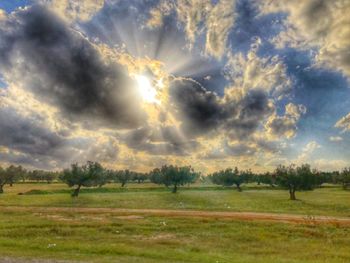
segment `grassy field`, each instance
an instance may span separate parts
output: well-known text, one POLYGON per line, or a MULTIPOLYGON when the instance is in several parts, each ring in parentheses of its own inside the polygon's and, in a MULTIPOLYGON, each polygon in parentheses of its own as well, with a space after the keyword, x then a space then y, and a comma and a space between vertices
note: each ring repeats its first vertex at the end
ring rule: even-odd
POLYGON ((187 209, 202 210, 229 211, 242 211, 265 212, 317 215, 350 216, 350 191, 344 191, 338 186, 330 186, 314 190, 315 191, 297 192, 298 201, 290 201, 287 190, 276 189, 272 189, 268 187, 252 185, 244 188, 243 192, 239 192, 232 188, 226 188, 210 186, 197 186, 181 188, 178 194, 171 194, 169 189, 160 186, 149 184, 138 185, 133 183, 123 190, 120 186, 111 184, 103 188, 83 189, 78 198, 71 198, 70 195, 71 190, 62 184, 17 184, 12 187, 5 188, 6 193, 0 196, 0 206, 25 206, 96 207, 135 208, 187 209), (18 193, 27 193, 34 193, 32 194, 18 195, 18 193))
MULTIPOLYGON (((108 213, 81 213, 71 212, 40 213, 28 211, 0 211, 0 255, 11 257, 58 259, 96 262, 277 262, 350 262, 350 228, 333 225, 308 225, 279 223, 238 221, 223 219, 144 216, 131 216, 108 213)), ((350 192, 331 186, 308 192, 297 193, 298 201, 289 201, 287 191, 251 185, 245 188, 243 192, 210 186, 198 186, 180 189, 179 194, 172 194, 166 189, 151 184, 129 185, 127 189, 121 189, 116 185, 110 185, 104 188, 89 189, 83 190, 80 196, 74 199, 69 196, 70 190, 63 184, 18 184, 11 187, 7 187, 4 194, 0 196, 0 209, 5 206, 76 207, 154 208, 207 210, 216 211, 248 211, 316 215, 328 215, 350 217, 350 192), (33 194, 17 195, 28 192, 33 194)))

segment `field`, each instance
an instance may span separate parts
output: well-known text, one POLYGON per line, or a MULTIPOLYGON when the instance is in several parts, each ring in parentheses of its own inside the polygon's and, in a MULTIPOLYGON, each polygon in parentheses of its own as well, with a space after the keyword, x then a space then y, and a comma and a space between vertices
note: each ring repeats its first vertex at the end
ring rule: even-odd
POLYGON ((198 185, 181 188, 177 194, 172 194, 169 189, 151 184, 129 184, 126 189, 121 189, 119 185, 110 184, 103 188, 83 189, 79 198, 70 198, 70 190, 64 184, 24 183, 5 188, 5 193, 0 196, 0 255, 9 262, 26 262, 33 259, 74 261, 93 262, 285 262, 350 262, 350 226, 332 221, 319 223, 314 220, 314 216, 330 216, 338 218, 350 218, 350 192, 342 190, 339 186, 330 185, 309 192, 297 192, 297 201, 288 201, 288 192, 280 189, 272 189, 266 186, 248 185, 240 192, 230 188, 225 188, 208 185, 198 185), (297 215, 305 219, 303 222, 262 220, 246 220, 242 218, 228 218, 219 216, 213 211, 234 212, 246 212, 297 215), (148 213, 147 209, 161 209, 165 213, 148 213), (187 212, 186 215, 169 213, 174 210, 187 212), (203 214, 190 214, 193 210, 206 212, 203 214), (142 209, 146 211, 132 210, 119 209, 142 209))

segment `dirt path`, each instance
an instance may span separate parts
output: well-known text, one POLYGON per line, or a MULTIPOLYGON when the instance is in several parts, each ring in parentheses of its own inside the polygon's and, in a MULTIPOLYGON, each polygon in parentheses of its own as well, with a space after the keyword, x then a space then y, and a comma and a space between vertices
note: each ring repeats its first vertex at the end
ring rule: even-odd
POLYGON ((125 216, 136 215, 148 216, 175 217, 207 218, 228 219, 232 220, 255 221, 264 221, 288 223, 313 224, 329 224, 345 226, 350 226, 350 218, 341 217, 321 216, 298 215, 292 214, 265 213, 253 212, 231 212, 184 210, 154 209, 134 209, 112 208, 86 208, 78 207, 80 208, 68 207, 38 207, 16 206, 0 206, 0 211, 19 212, 48 213, 52 213, 69 212, 78 213, 101 214, 105 213, 125 216))
POLYGON ((78 213, 101 214, 106 213, 110 214, 125 215, 161 216, 168 217, 184 217, 207 218, 228 219, 235 220, 258 221, 264 221, 288 223, 313 224, 330 224, 346 226, 350 226, 350 218, 343 217, 321 216, 296 215, 286 214, 267 213, 245 212, 229 212, 207 211, 183 210, 157 209, 135 209, 113 208, 93 208, 81 207, 77 208, 71 207, 37 207, 15 206, 1 206, 0 211, 24 212, 43 213, 50 213, 71 212, 78 213))

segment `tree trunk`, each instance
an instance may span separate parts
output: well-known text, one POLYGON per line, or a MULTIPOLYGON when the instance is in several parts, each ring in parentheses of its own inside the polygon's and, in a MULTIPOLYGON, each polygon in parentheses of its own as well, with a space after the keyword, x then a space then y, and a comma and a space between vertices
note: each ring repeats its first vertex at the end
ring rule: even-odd
POLYGON ((173 189, 172 192, 173 193, 177 193, 177 184, 175 184, 173 189))
POLYGON ((291 189, 289 190, 290 196, 290 200, 296 200, 295 191, 295 189, 291 189))
POLYGON ((126 183, 127 182, 122 182, 121 187, 124 187, 126 183))
POLYGON ((4 191, 3 190, 3 186, 5 185, 0 185, 0 193, 1 195, 4 191))
POLYGON ((242 190, 239 184, 236 184, 236 186, 239 192, 243 191, 242 190))
POLYGON ((72 194, 72 197, 78 197, 80 191, 81 185, 78 185, 78 186, 74 191, 72 194))

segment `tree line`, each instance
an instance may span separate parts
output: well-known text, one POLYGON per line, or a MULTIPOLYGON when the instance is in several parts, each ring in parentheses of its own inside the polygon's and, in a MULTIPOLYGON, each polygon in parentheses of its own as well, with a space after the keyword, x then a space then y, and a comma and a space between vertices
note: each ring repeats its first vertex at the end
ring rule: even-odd
POLYGON ((72 164, 70 168, 57 172, 38 170, 29 171, 20 166, 11 165, 6 168, 0 167, 0 193, 3 193, 3 188, 6 184, 11 186, 16 182, 24 182, 28 181, 45 182, 50 183, 54 181, 60 181, 65 183, 70 187, 74 187, 72 194, 73 197, 78 197, 81 187, 101 187, 106 184, 111 183, 120 183, 122 188, 129 182, 134 182, 141 183, 146 181, 165 186, 170 189, 173 193, 177 192, 179 187, 192 184, 196 182, 200 179, 203 181, 210 181, 211 183, 225 187, 230 187, 234 186, 238 191, 242 191, 242 184, 253 183, 270 185, 272 187, 279 187, 288 190, 289 194, 291 200, 296 200, 296 192, 312 190, 320 186, 325 183, 337 184, 341 184, 344 189, 350 188, 350 168, 346 168, 341 171, 329 172, 324 172, 314 169, 308 164, 297 166, 293 164, 288 166, 279 165, 274 171, 261 174, 254 173, 250 170, 240 170, 237 168, 229 168, 204 176, 197 172, 190 166, 185 166, 181 167, 172 165, 165 165, 160 168, 156 168, 147 173, 141 173, 128 170, 113 170, 105 169, 102 165, 97 162, 89 161, 84 165, 72 164))

